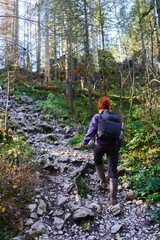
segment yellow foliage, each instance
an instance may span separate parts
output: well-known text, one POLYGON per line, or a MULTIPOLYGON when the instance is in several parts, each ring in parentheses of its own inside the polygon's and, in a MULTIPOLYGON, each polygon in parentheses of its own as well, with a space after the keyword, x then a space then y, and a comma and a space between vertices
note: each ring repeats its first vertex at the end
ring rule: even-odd
POLYGON ((0 205, 0 210, 3 214, 5 211, 5 207, 1 206, 0 205))

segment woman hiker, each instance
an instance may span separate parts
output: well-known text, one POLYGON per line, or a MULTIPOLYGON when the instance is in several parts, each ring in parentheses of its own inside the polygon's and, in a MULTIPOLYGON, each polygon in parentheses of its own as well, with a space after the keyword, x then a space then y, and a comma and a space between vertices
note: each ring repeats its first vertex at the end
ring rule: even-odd
POLYGON ((91 138, 95 137, 94 144, 94 158, 96 171, 99 177, 100 181, 100 186, 103 190, 104 189, 106 188, 106 184, 105 173, 103 164, 102 159, 105 153, 106 155, 107 153, 108 167, 109 184, 110 188, 110 204, 107 208, 111 209, 113 205, 117 204, 117 196, 118 178, 117 171, 118 155, 121 143, 121 139, 119 137, 118 141, 113 142, 108 140, 108 141, 100 139, 97 135, 98 122, 100 115, 101 112, 105 109, 109 110, 110 106, 110 100, 108 97, 104 96, 99 99, 98 104, 98 109, 99 113, 94 115, 90 123, 88 131, 84 139, 80 144, 80 147, 86 146, 91 139, 91 138))

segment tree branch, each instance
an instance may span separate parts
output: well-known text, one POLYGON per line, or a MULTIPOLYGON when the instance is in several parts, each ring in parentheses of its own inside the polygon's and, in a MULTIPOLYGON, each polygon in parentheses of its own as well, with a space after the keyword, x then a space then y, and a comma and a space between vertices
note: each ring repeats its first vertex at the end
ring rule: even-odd
POLYGON ((36 23, 40 22, 39 21, 28 19, 29 18, 20 17, 12 15, 0 15, 0 18, 8 18, 6 17, 13 18, 18 18, 23 20, 32 22, 36 23))
POLYGON ((144 18, 154 9, 154 5, 152 4, 151 4, 149 10, 145 12, 143 12, 142 16, 139 21, 140 24, 143 19, 144 18))

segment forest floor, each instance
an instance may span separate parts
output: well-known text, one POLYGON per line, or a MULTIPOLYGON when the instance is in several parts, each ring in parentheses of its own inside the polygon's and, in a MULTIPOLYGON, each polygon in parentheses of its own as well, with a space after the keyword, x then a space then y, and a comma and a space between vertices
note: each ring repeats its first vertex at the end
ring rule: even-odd
MULTIPOLYGON (((156 240, 160 239, 159 223, 151 224, 149 220, 148 213, 149 208, 144 202, 135 198, 130 200, 126 200, 126 194, 131 191, 126 186, 122 186, 120 182, 118 188, 118 203, 120 203, 114 213, 108 211, 105 207, 108 203, 109 191, 101 191, 99 187, 99 180, 94 168, 93 155, 91 150, 80 151, 69 146, 69 140, 77 130, 59 122, 51 115, 46 115, 41 111, 36 112, 36 106, 39 102, 35 101, 31 98, 26 96, 18 97, 11 95, 11 106, 9 110, 10 119, 14 119, 14 124, 19 127, 15 134, 23 134, 27 141, 36 152, 36 156, 31 162, 40 164, 40 169, 35 173, 38 179, 38 183, 35 189, 35 196, 30 200, 28 217, 25 221, 25 227, 15 240, 29 239, 29 236, 32 235, 32 239, 47 240, 114 240, 156 240), (73 178, 85 165, 88 160, 89 162, 79 183, 81 187, 78 191, 72 186, 74 182, 73 178), (90 188, 86 188, 85 182, 90 188), (85 197, 79 197, 82 193, 85 197), (41 232, 41 236, 35 235, 41 232)), ((107 179, 107 165, 105 165, 106 174, 107 179)), ((75 186, 79 186, 77 180, 75 186)))

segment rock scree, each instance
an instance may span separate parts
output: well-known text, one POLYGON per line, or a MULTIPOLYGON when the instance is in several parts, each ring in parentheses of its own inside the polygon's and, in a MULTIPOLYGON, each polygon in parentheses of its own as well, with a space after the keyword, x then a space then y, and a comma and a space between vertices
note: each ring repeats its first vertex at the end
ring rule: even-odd
MULTIPOLYGON (((147 211, 147 207, 142 200, 137 200, 137 193, 130 190, 128 186, 122 186, 119 182, 118 191, 118 204, 114 207, 113 212, 109 212, 104 206, 108 204, 109 191, 101 191, 99 187, 99 180, 94 168, 93 153, 87 150, 84 151, 76 150, 68 145, 69 140, 77 130, 63 124, 58 124, 57 120, 51 115, 47 115, 41 111, 37 111, 35 106, 39 101, 34 102, 32 98, 27 96, 21 97, 17 97, 11 94, 11 106, 9 110, 9 117, 13 119, 17 134, 23 134, 36 153, 36 157, 31 161, 43 164, 43 172, 37 172, 37 176, 41 179, 35 189, 35 197, 31 200, 31 204, 28 205, 29 214, 25 224, 26 226, 23 236, 16 236, 15 240, 25 239, 24 236, 35 233, 41 233, 41 236, 33 238, 36 240, 112 240, 156 240, 160 239, 160 223, 150 224, 147 211), (82 169, 88 160, 91 166, 85 171, 83 176, 91 191, 82 199, 79 194, 73 186, 73 176, 82 169)), ((3 92, 0 104, 5 105, 5 93, 3 92)), ((122 175, 125 170, 123 167, 118 167, 122 175)), ((107 170, 107 165, 104 166, 107 170)))

